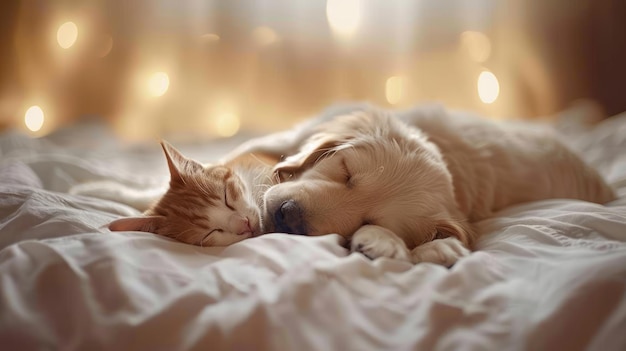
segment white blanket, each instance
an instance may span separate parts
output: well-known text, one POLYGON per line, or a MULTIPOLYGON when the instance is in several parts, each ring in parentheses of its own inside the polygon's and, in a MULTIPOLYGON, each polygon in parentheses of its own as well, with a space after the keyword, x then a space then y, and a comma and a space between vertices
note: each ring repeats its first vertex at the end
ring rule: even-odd
MULTIPOLYGON (((620 193, 619 199, 605 206, 572 200, 555 199, 512 207, 478 225, 483 235, 478 250, 449 269, 429 264, 412 265, 387 259, 371 260, 343 249, 343 239, 336 235, 317 237, 270 234, 241 242, 226 248, 200 248, 151 234, 134 232, 112 233, 105 229, 110 221, 122 215, 137 214, 134 209, 112 202, 66 194, 73 183, 99 178, 111 178, 134 184, 156 184, 166 178, 166 167, 157 145, 127 147, 96 127, 83 126, 42 139, 30 139, 14 131, 0 135, 0 349, 7 350, 472 350, 626 350, 626 115, 606 121, 572 141, 620 193)), ((240 139, 178 147, 203 161, 216 160, 240 139)))

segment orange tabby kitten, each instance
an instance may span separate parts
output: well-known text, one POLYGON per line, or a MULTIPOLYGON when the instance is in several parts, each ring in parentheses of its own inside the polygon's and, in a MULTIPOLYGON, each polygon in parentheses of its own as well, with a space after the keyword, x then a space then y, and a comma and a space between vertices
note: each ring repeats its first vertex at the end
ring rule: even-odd
POLYGON ((263 161, 275 162, 275 160, 262 160, 254 155, 245 155, 224 165, 203 165, 185 156, 164 140, 161 144, 166 157, 171 178, 168 189, 162 197, 157 201, 140 217, 123 218, 110 223, 109 229, 113 231, 141 231, 154 233, 170 237, 189 244, 204 246, 225 246, 262 233, 262 221, 260 208, 264 191, 272 182, 271 169, 273 164, 263 161))

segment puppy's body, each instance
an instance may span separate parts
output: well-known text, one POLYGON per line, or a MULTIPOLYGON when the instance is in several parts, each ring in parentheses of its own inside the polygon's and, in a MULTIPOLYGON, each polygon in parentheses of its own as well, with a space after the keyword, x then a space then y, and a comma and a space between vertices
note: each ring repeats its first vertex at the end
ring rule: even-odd
POLYGON ((449 265, 465 254, 476 238, 470 222, 490 216, 493 212, 514 204, 549 198, 573 198, 600 203, 609 202, 615 195, 598 174, 564 146, 550 130, 523 124, 502 124, 448 112, 440 108, 422 107, 405 113, 393 114, 373 108, 362 108, 339 116, 328 114, 297 129, 251 141, 241 146, 233 155, 251 152, 290 155, 276 165, 275 170, 284 182, 271 187, 264 195, 265 231, 280 231, 311 235, 335 233, 352 238, 352 249, 373 257, 386 256, 418 262, 425 261, 449 265))
POLYGON ((599 203, 605 203, 615 198, 613 191, 604 181, 597 172, 586 164, 560 141, 560 137, 554 130, 541 125, 518 122, 496 122, 482 119, 466 114, 451 114, 439 109, 430 109, 415 113, 407 113, 400 116, 406 123, 418 127, 440 150, 453 178, 457 205, 471 222, 488 217, 494 212, 511 205, 550 198, 574 198, 599 203))

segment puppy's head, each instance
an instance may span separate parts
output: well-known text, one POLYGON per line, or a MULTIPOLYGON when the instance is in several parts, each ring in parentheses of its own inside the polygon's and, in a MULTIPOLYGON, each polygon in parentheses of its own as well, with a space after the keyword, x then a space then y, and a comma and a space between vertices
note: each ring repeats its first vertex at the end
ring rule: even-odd
POLYGON ((374 224, 390 229, 404 239, 409 249, 436 238, 455 236, 467 244, 470 231, 455 203, 451 176, 439 151, 421 132, 380 111, 357 111, 349 115, 340 116, 320 126, 317 132, 306 142, 298 153, 287 158, 276 165, 275 171, 281 182, 267 191, 264 200, 265 231, 313 235, 336 233, 348 237, 364 224, 374 224))

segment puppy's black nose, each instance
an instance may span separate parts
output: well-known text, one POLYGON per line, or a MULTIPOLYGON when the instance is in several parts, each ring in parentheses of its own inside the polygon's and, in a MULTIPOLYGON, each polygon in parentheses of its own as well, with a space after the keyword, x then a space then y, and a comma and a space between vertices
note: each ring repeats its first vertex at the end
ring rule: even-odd
POLYGON ((292 234, 305 234, 305 230, 302 212, 301 208, 295 200, 291 199, 282 203, 274 213, 274 220, 277 231, 292 234))
POLYGON ((294 218, 294 217, 299 215, 300 210, 298 205, 295 200, 291 199, 282 203, 279 209, 280 215, 284 220, 289 221, 294 218))

